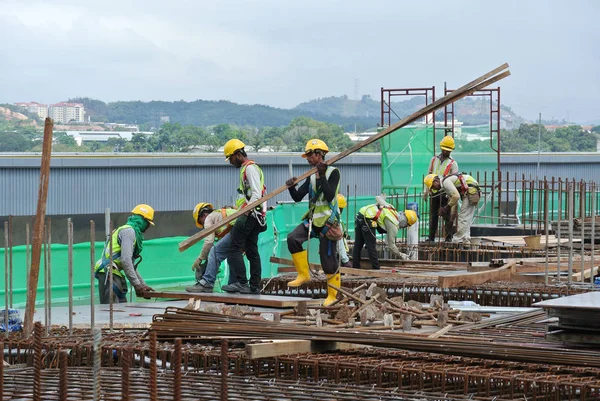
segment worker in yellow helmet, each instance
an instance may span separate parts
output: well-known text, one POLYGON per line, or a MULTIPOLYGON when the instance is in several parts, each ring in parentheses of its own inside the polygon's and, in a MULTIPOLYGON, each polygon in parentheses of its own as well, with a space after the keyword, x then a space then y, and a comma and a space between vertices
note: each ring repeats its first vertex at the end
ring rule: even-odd
MULTIPOLYGON (((441 153, 431 159, 429 166, 428 174, 434 174, 443 177, 458 173, 458 163, 451 157, 451 153, 455 148, 455 142, 452 136, 446 135, 440 142, 441 153)), ((431 242, 435 241, 439 218, 439 209, 448 205, 448 198, 443 194, 437 192, 426 187, 423 192, 423 199, 426 201, 431 198, 430 207, 429 234, 427 239, 431 242)), ((442 216, 444 223, 446 241, 450 241, 454 232, 453 221, 450 214, 445 215, 447 216, 442 216)))
MULTIPOLYGON (((343 224, 340 217, 340 224, 342 225, 344 236, 338 243, 338 250, 340 263, 342 267, 352 267, 352 264, 349 259, 348 252, 348 247, 346 239, 346 228, 343 224)), ((347 201, 344 195, 338 193, 337 197, 339 210, 340 210, 340 216, 342 216, 343 211, 347 206, 347 201)))
POLYGON ((376 196, 376 203, 362 207, 357 214, 355 224, 355 239, 353 251, 353 268, 360 268, 360 264, 362 248, 366 247, 368 255, 372 268, 377 270, 380 269, 377 252, 376 245, 377 240, 376 233, 386 234, 386 244, 388 249, 395 255, 403 260, 407 260, 408 256, 400 251, 396 245, 395 241, 399 229, 409 227, 417 222, 417 214, 412 210, 406 210, 403 212, 398 212, 392 205, 385 201, 385 196, 376 196))
POLYGON ((449 197, 448 205, 441 208, 440 212, 442 215, 455 213, 459 199, 462 200, 460 210, 458 213, 458 227, 457 231, 452 238, 452 242, 459 243, 470 244, 470 229, 476 208, 480 200, 481 194, 479 184, 472 176, 465 174, 455 174, 442 178, 436 175, 432 174, 425 177, 424 183, 431 189, 438 191, 443 190, 445 194, 449 197))
MULTIPOLYGON (((327 283, 339 288, 341 281, 341 277, 338 270, 337 243, 343 237, 340 225, 340 217, 337 198, 340 180, 340 173, 338 169, 325 163, 325 156, 329 151, 327 144, 323 141, 317 138, 308 140, 302 157, 306 159, 310 166, 317 168, 317 172, 309 177, 297 188, 295 182, 296 176, 286 181, 290 195, 295 202, 300 202, 307 194, 309 198, 309 209, 302 218, 302 222, 287 236, 288 249, 292 257, 297 274, 296 279, 288 283, 288 287, 298 287, 310 280, 308 257, 308 251, 303 249, 303 244, 311 238, 319 238, 319 253, 322 269, 327 274, 327 283)), ((323 306, 330 306, 336 299, 338 291, 328 286, 328 296, 324 302, 323 306)))
POLYGON ((113 296, 113 303, 127 302, 126 296, 127 292, 127 279, 134 288, 137 296, 143 296, 145 292, 153 291, 153 289, 145 283, 137 268, 142 259, 141 255, 144 238, 143 234, 154 222, 154 209, 147 204, 138 204, 131 212, 126 224, 114 230, 106 241, 101 259, 96 262, 95 269, 95 276, 98 281, 100 304, 110 304, 110 289, 107 269, 110 265, 112 252, 113 296))
POLYGON ((240 170, 239 183, 237 190, 238 195, 235 208, 247 210, 247 212, 238 217, 231 231, 231 244, 227 257, 231 271, 235 273, 236 281, 221 287, 223 291, 233 293, 260 294, 260 283, 262 276, 261 258, 258 249, 258 239, 259 233, 266 231, 266 202, 249 211, 246 206, 263 197, 266 193, 263 171, 254 161, 249 159, 243 142, 237 139, 231 139, 225 144, 224 149, 225 160, 240 170), (248 279, 243 258, 244 251, 250 265, 250 281, 248 279))
MULTIPOLYGON (((193 264, 192 269, 195 273, 196 280, 196 284, 186 287, 186 292, 201 293, 212 293, 220 265, 226 259, 231 247, 231 237, 230 232, 235 223, 235 220, 220 227, 213 233, 207 236, 204 240, 203 246, 199 256, 193 264)), ((230 207, 225 207, 215 210, 212 204, 203 202, 197 204, 193 211, 193 218, 196 225, 199 229, 207 229, 218 224, 224 219, 238 211, 234 208, 230 207)), ((229 284, 236 283, 237 279, 230 267, 229 276, 229 284)))

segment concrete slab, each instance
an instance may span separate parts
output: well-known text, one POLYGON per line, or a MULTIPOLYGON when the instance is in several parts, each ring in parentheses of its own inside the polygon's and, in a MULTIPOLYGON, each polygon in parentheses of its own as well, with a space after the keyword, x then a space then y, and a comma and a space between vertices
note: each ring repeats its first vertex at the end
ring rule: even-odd
POLYGON ((572 309, 595 310, 600 310, 600 292, 595 291, 586 293, 563 297, 536 303, 532 305, 546 309, 572 309))

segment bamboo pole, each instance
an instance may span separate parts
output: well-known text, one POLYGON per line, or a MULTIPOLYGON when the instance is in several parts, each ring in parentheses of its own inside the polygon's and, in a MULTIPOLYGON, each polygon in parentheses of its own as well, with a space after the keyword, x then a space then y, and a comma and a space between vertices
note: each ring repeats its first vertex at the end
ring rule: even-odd
POLYGON ((35 224, 34 227, 32 252, 31 269, 28 284, 28 289, 24 322, 24 336, 29 337, 32 331, 33 325, 33 320, 37 291, 37 285, 39 277, 39 273, 41 250, 46 208, 50 170, 50 166, 52 147, 53 125, 52 119, 48 117, 45 120, 40 173, 40 182, 38 194, 38 199, 35 224))
MULTIPOLYGON (((452 103, 492 84, 510 75, 510 71, 506 70, 509 66, 506 63, 453 91, 445 96, 405 118, 377 134, 370 137, 347 150, 336 155, 325 161, 328 166, 376 141, 440 108, 452 103)), ((221 227, 234 220, 249 210, 251 210, 289 188, 289 185, 284 185, 263 197, 247 205, 243 210, 239 210, 235 213, 222 220, 219 224, 216 224, 197 233, 185 240, 179 243, 179 251, 183 252, 207 236, 211 234, 221 227)), ((295 185, 318 171, 315 166, 297 178, 292 185, 295 185)))

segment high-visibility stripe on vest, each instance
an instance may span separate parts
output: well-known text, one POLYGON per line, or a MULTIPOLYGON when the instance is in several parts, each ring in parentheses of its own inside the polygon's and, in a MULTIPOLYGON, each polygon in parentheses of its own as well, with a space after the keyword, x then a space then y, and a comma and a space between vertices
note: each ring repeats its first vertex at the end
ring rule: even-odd
POLYGON ((433 157, 430 162, 429 174, 435 174, 444 177, 448 175, 452 172, 452 167, 456 161, 450 157, 446 158, 444 161, 440 161, 439 155, 433 157))
MULTIPOLYGON (((120 227, 113 231, 111 235, 110 241, 112 242, 112 261, 117 267, 117 269, 113 269, 113 274, 114 274, 124 278, 124 274, 121 270, 121 246, 118 239, 118 236, 121 230, 128 228, 133 228, 127 224, 120 227)), ((106 272, 105 268, 109 265, 110 261, 110 243, 107 241, 105 244, 102 256, 102 258, 96 262, 95 269, 95 273, 101 273, 106 272)), ((134 247, 136 242, 135 243, 136 239, 134 239, 134 247)))
MULTIPOLYGON (((332 207, 337 208, 337 197, 339 189, 339 180, 335 192, 333 203, 330 204, 326 199, 322 191, 318 195, 315 200, 314 197, 317 193, 317 185, 316 174, 310 175, 309 206, 309 211, 308 216, 312 217, 312 223, 317 227, 323 227, 333 213, 332 207)), ((328 180, 333 171, 338 169, 328 165, 326 172, 326 179, 328 180)), ((339 218, 339 208, 335 216, 337 221, 339 218)))
POLYGON ((399 218, 398 213, 392 206, 381 207, 377 204, 373 204, 362 207, 358 212, 366 218, 372 220, 376 222, 379 228, 385 232, 385 219, 388 218, 395 226, 399 226, 399 218))
MULTIPOLYGON (((215 237, 220 239, 221 238, 225 236, 232 228, 235 223, 236 220, 234 220, 224 226, 219 227, 215 232, 215 237)), ((219 210, 223 219, 233 214, 237 211, 236 209, 228 208, 223 208, 219 210)))
MULTIPOLYGON (((236 201, 236 206, 238 210, 246 206, 248 201, 252 195, 252 190, 247 179, 246 174, 246 168, 250 165, 254 164, 258 169, 260 173, 260 178, 262 189, 261 198, 266 194, 266 187, 264 183, 264 176, 261 168, 252 160, 248 160, 243 163, 240 172, 240 183, 238 189, 238 198, 236 201)), ((262 210, 262 205, 256 208, 262 210)))
POLYGON ((458 190, 461 196, 463 196, 467 193, 475 193, 481 190, 478 183, 472 176, 465 174, 453 174, 444 178, 444 180, 450 177, 455 176, 459 179, 454 182, 455 186, 458 190))

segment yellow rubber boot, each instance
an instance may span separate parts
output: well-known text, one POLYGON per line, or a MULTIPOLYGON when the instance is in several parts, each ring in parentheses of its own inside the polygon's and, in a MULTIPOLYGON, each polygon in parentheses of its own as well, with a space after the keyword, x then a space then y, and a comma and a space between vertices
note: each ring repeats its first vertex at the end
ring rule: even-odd
MULTIPOLYGON (((332 304, 336 301, 338 291, 328 286, 328 296, 323 303, 323 306, 328 306, 332 304)), ((341 281, 341 277, 340 273, 335 273, 337 274, 327 275, 327 285, 331 284, 340 289, 341 281)))
POLYGON ((307 250, 303 250, 303 251, 295 253, 291 255, 294 263, 295 268, 297 272, 297 276, 295 280, 288 282, 287 287, 298 287, 310 280, 308 258, 307 250))

